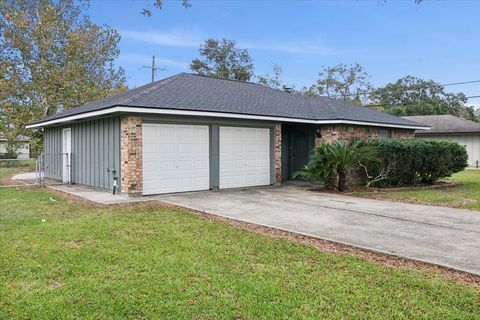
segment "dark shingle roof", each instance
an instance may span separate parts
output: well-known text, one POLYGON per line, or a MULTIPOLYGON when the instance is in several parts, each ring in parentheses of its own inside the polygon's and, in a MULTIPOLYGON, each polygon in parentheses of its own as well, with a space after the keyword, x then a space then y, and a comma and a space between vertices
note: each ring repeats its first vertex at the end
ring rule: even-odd
POLYGON ((449 133, 453 134, 460 133, 480 133, 480 123, 468 120, 451 115, 428 115, 424 116, 407 116, 403 118, 430 126, 430 130, 417 130, 416 133, 421 134, 432 134, 449 133))
POLYGON ((38 123, 116 106, 171 109, 216 112, 304 119, 311 120, 347 120, 410 126, 420 126, 417 123, 388 114, 383 113, 325 97, 307 97, 296 95, 254 83, 223 79, 183 73, 100 100, 77 107, 65 112, 51 116, 38 122, 38 123))

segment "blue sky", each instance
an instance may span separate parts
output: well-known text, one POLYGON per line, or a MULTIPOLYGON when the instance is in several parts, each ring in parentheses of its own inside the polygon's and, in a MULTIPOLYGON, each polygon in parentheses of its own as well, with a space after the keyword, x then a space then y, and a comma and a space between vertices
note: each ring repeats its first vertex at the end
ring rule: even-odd
MULTIPOLYGON (((150 65, 153 53, 157 58, 157 65, 168 69, 159 73, 158 79, 188 70, 188 65, 198 54, 199 45, 207 38, 226 38, 236 40, 240 47, 248 48, 253 58, 257 74, 271 73, 273 62, 282 65, 283 79, 286 84, 300 87, 314 83, 323 64, 328 66, 340 63, 360 63, 372 77, 371 82, 378 87, 408 74, 445 83, 480 79, 480 26, 478 22, 480 2, 472 1, 426 1, 416 6, 412 0, 400 1, 292 1, 201 1, 191 0, 192 7, 184 10, 179 1, 166 1, 162 11, 153 10, 153 17, 147 18, 140 14, 142 8, 151 8, 153 1, 140 1, 126 0, 120 1, 92 0, 87 12, 95 23, 108 25, 118 30, 122 37, 120 44, 121 54, 118 62, 126 71, 129 86, 134 87, 150 82, 150 72, 146 69, 138 69, 143 65, 150 65)), ((447 88, 450 92, 463 91, 469 96, 480 95, 480 83, 447 88)), ((480 99, 470 99, 471 104, 480 104, 480 99)))

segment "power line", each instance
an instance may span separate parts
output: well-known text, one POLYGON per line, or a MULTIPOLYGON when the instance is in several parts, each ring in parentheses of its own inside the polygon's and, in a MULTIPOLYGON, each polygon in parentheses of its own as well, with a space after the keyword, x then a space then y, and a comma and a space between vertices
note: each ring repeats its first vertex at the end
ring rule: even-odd
MULTIPOLYGON (((476 83, 480 83, 480 80, 470 80, 472 81, 455 82, 451 83, 439 84, 438 85, 442 87, 459 85, 476 83)), ((351 97, 354 96, 362 96, 377 92, 381 90, 382 89, 375 89, 375 90, 363 92, 357 94, 357 93, 348 94, 347 96, 351 97)), ((476 98, 480 97, 480 96, 473 96, 469 97, 466 98, 476 98)))
POLYGON ((440 86, 450 86, 459 85, 475 83, 479 83, 480 81, 480 80, 473 80, 471 81, 458 82, 452 83, 440 84, 440 86))
MULTIPOLYGON (((390 106, 387 104, 367 104, 369 105, 364 105, 364 107, 377 107, 390 106)), ((409 103, 402 103, 396 104, 396 106, 400 106, 411 105, 418 104, 416 103, 411 102, 409 103)), ((480 98, 480 95, 476 95, 474 96, 470 96, 466 97, 467 99, 476 98, 480 98)))

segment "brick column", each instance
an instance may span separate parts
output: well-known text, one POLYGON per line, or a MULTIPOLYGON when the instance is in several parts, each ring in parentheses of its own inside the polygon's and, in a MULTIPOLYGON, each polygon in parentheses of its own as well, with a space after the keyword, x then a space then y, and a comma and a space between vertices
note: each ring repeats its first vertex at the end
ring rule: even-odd
POLYGON ((141 196, 143 191, 142 157, 142 118, 138 116, 125 115, 121 119, 121 192, 131 196, 141 196))
POLYGON ((281 178, 282 172, 281 168, 282 158, 281 154, 282 150, 282 135, 281 124, 277 124, 274 129, 274 155, 275 159, 274 162, 275 166, 274 171, 274 184, 280 184, 281 182, 281 178))

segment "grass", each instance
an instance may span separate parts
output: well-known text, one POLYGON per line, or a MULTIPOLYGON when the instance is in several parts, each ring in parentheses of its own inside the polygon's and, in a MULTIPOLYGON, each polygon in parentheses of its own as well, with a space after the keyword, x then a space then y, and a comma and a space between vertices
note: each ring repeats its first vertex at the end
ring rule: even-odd
POLYGON ((416 189, 397 191, 375 192, 353 192, 353 195, 378 199, 400 201, 433 205, 444 206, 476 210, 480 210, 480 170, 472 169, 468 169, 464 171, 456 174, 446 180, 460 183, 460 185, 442 189, 416 189))
POLYGON ((20 173, 29 172, 35 169, 35 160, 17 160, 13 162, 12 163, 11 167, 9 162, 0 161, 0 186, 5 185, 6 180, 16 174, 20 173))
POLYGON ((0 307, 0 319, 75 319, 193 319, 288 319, 292 318, 351 319, 413 319, 480 319, 480 291, 477 287, 446 278, 436 273, 376 264, 352 256, 322 252, 312 247, 284 239, 273 238, 202 218, 186 211, 145 204, 112 208, 98 208, 85 204, 68 202, 62 197, 43 189, 0 189, 0 307))

